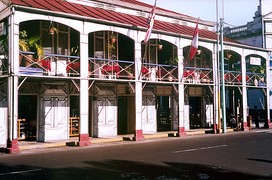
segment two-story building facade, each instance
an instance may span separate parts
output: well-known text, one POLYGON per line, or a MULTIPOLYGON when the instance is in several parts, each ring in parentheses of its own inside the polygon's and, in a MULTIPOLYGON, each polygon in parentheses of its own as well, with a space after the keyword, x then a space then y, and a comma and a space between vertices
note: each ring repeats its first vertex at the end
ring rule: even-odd
POLYGON ((199 33, 199 45, 197 53, 192 60, 187 59, 197 19, 189 16, 163 9, 157 7, 154 27, 149 41, 144 43, 147 27, 147 19, 152 7, 137 0, 128 0, 114 1, 56 0, 40 1, 6 0, 0 2, 0 19, 2 26, 1 44, 0 103, 0 145, 11 152, 19 151, 18 140, 31 140, 45 142, 68 139, 72 136, 79 136, 79 146, 88 146, 91 142, 89 137, 104 137, 128 134, 134 134, 134 140, 143 140, 145 134, 151 134, 161 131, 177 131, 178 136, 185 135, 188 130, 196 128, 210 128, 215 133, 222 129, 218 125, 221 118, 220 114, 219 95, 220 79, 224 78, 226 91, 226 107, 228 115, 233 115, 240 119, 244 130, 248 130, 247 120, 249 102, 246 94, 252 89, 259 89, 265 93, 266 120, 266 127, 271 127, 268 100, 269 89, 267 84, 269 77, 265 75, 268 70, 269 51, 263 49, 241 44, 225 37, 223 49, 217 47, 218 37, 214 30, 215 23, 205 21, 200 19, 198 23, 199 33), (224 73, 222 76, 219 66, 218 54, 224 52, 224 73))

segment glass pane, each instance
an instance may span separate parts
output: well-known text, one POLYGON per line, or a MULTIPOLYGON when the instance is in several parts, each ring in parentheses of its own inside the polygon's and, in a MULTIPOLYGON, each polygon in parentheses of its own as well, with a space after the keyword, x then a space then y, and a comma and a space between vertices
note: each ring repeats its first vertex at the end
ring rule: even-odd
POLYGON ((68 32, 68 27, 67 26, 62 24, 58 24, 58 30, 61 31, 68 32))
POLYGON ((68 55, 68 34, 66 33, 62 33, 60 32, 58 33, 59 37, 59 41, 58 50, 58 54, 64 55, 68 55))
POLYGON ((150 49, 150 60, 149 58, 150 62, 151 63, 157 64, 156 63, 156 61, 157 57, 156 59, 157 55, 156 57, 157 53, 157 47, 156 46, 152 46, 151 44, 150 49))
POLYGON ((103 51, 103 39, 99 38, 95 38, 95 51, 103 51))
POLYGON ((44 53, 47 54, 51 54, 53 53, 52 48, 52 37, 53 36, 49 35, 48 34, 47 28, 46 30, 43 30, 42 33, 42 39, 41 37, 42 41, 42 45, 44 49, 44 53))

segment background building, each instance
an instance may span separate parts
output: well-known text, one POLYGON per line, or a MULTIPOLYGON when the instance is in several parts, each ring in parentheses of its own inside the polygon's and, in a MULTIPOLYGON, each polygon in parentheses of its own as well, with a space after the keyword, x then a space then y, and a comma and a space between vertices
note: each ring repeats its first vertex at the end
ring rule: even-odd
MULTIPOLYGON (((225 27, 224 32, 224 34, 228 37, 236 40, 244 44, 250 45, 252 46, 264 48, 268 50, 272 51, 272 7, 271 5, 272 1, 270 0, 259 0, 259 6, 258 6, 253 18, 253 21, 249 22, 245 25, 243 25, 236 27, 225 27)), ((257 101, 263 102, 262 96, 259 94, 263 93, 259 91, 252 91, 250 98, 254 102, 259 102, 257 101)), ((272 96, 272 83, 270 80, 269 84, 270 92, 270 104, 272 104, 272 99, 271 94, 272 96)), ((270 61, 270 76, 272 76, 272 58, 271 53, 269 57, 270 61)), ((264 107, 262 106, 258 106, 258 109, 264 109, 264 107)))

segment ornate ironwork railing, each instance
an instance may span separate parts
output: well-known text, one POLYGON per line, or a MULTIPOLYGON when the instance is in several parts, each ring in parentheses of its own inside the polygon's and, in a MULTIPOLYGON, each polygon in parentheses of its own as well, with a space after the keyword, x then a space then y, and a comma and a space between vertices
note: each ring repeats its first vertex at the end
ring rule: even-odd
MULTIPOLYGON (((43 58, 39 59, 33 58, 34 53, 30 52, 20 52, 19 61, 19 74, 24 75, 28 75, 70 77, 80 77, 80 56, 71 56, 51 54, 46 54, 43 58)), ((135 62, 127 60, 114 60, 99 58, 90 58, 88 60, 88 66, 89 78, 110 79, 115 80, 113 79, 135 80, 135 62)), ((166 82, 179 82, 178 66, 159 64, 143 63, 139 73, 143 81, 166 82)), ((213 84, 213 72, 211 68, 206 68, 184 67, 183 73, 181 79, 183 83, 204 84, 213 84)), ((266 86, 266 80, 265 82, 266 74, 246 72, 246 85, 251 86, 266 86)), ((225 71, 224 77, 226 85, 242 85, 242 73, 239 71, 225 71)), ((0 68, 1 66, 0 73, 6 73, 7 69, 1 58, 0 68)))
POLYGON ((198 84, 196 83, 202 84, 200 83, 207 84, 213 83, 213 73, 212 69, 206 68, 198 68, 190 67, 186 67, 184 68, 183 77, 183 82, 186 83, 193 83, 198 84))

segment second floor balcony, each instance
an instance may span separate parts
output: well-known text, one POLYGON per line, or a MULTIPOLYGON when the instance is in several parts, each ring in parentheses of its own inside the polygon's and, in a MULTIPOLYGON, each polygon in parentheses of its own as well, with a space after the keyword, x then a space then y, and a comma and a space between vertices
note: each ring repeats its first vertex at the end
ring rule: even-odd
MULTIPOLYGON (((62 77, 69 78, 80 78, 80 58, 77 56, 70 56, 51 54, 46 54, 42 59, 34 59, 31 52, 20 52, 19 65, 19 75, 22 76, 62 77)), ((214 84, 213 70, 209 68, 184 67, 183 72, 180 78, 178 66, 159 64, 143 63, 141 68, 137 71, 141 80, 149 82, 163 83, 166 82, 177 83, 182 82, 185 84, 214 84)), ((90 58, 88 60, 88 78, 99 80, 110 80, 114 81, 118 80, 135 81, 135 62, 123 60, 112 60, 100 58, 90 58)), ((247 87, 248 86, 266 86, 266 75, 261 73, 246 72, 245 77, 247 87)), ((242 72, 238 71, 231 71, 227 70, 224 75, 225 85, 231 86, 242 85, 242 72)), ((1 75, 7 74, 7 69, 5 61, 8 61, 1 59, 1 75)))

